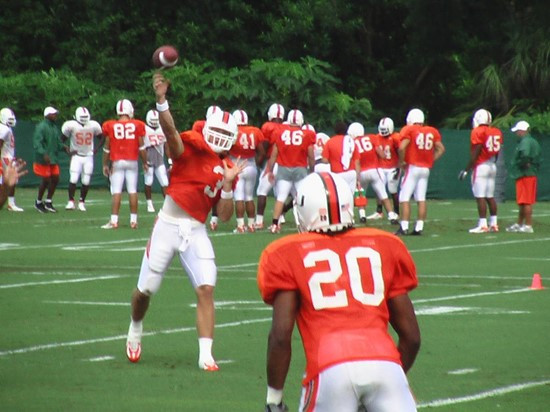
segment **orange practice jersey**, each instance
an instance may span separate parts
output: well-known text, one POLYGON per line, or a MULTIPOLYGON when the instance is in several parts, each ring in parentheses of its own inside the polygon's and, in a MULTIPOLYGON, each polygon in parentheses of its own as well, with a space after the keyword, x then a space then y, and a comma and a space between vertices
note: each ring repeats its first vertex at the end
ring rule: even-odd
POLYGON ((351 147, 346 150, 353 150, 350 160, 349 165, 344 165, 343 162, 342 157, 344 149, 344 135, 334 135, 325 144, 323 150, 322 157, 328 160, 330 165, 331 171, 334 173, 341 173, 350 170, 355 170, 355 163, 359 158, 359 153, 354 144, 353 139, 351 139, 351 147))
MULTIPOLYGON (((193 131, 181 132, 180 136, 184 144, 184 150, 181 156, 173 160, 167 192, 179 206, 191 216, 199 221, 204 223, 213 206, 217 203, 220 197, 220 191, 223 183, 224 169, 222 160, 208 145, 201 134, 193 131)), ((226 162, 232 167, 230 160, 226 157, 226 162)))
POLYGON ((103 123, 102 128, 103 134, 109 139, 110 161, 123 160, 137 160, 139 156, 139 138, 145 136, 145 123, 139 120, 133 119, 126 119, 122 120, 109 120, 103 123))
POLYGON ((240 125, 238 128, 238 132, 236 141, 231 148, 229 152, 232 157, 240 157, 244 159, 254 158, 256 153, 256 149, 259 143, 265 139, 260 129, 254 126, 244 125, 240 125))
POLYGON ((202 134, 203 129, 206 122, 206 120, 196 120, 193 124, 192 126, 192 130, 200 134, 202 134))
POLYGON ((434 161, 434 150, 436 142, 441 142, 441 136, 438 130, 435 127, 416 124, 406 126, 400 131, 401 141, 408 140, 410 143, 406 149, 405 160, 406 164, 414 165, 420 167, 425 167, 432 168, 434 161))
POLYGON ((398 166, 399 159, 398 156, 398 150, 400 142, 400 134, 396 132, 389 136, 385 137, 378 134, 377 137, 378 141, 378 145, 382 148, 384 154, 384 158, 379 158, 378 163, 378 167, 383 168, 394 168, 398 166))
POLYGON ((271 304, 279 291, 297 291, 301 297, 297 319, 297 323, 303 342, 306 359, 306 373, 303 383, 305 384, 326 368, 344 362, 360 360, 386 360, 400 364, 400 355, 388 330, 389 314, 386 300, 407 293, 417 286, 416 268, 410 254, 401 240, 388 232, 370 228, 351 229, 341 235, 330 235, 315 233, 306 233, 287 236, 272 242, 262 253, 259 264, 257 280, 261 296, 266 303, 271 304))
POLYGON ((474 165, 476 166, 487 161, 495 156, 497 156, 501 149, 503 141, 503 137, 502 133, 499 129, 485 125, 480 125, 472 130, 470 139, 471 147, 477 145, 481 145, 482 149, 474 165))
POLYGON ((377 134, 369 134, 364 136, 359 136, 355 138, 355 143, 357 150, 359 154, 360 163, 360 167, 361 171, 366 170, 373 169, 379 167, 379 157, 376 151, 376 147, 378 144, 377 134))
POLYGON ((268 149, 266 155, 268 159, 270 157, 275 140, 277 130, 282 127, 282 123, 273 122, 269 121, 263 124, 261 128, 262 133, 265 141, 269 142, 268 143, 268 149))
POLYGON ((304 130, 297 126, 281 125, 281 127, 276 130, 272 136, 274 142, 277 146, 278 154, 276 162, 281 166, 286 167, 308 167, 308 148, 315 144, 316 134, 309 130, 304 130))

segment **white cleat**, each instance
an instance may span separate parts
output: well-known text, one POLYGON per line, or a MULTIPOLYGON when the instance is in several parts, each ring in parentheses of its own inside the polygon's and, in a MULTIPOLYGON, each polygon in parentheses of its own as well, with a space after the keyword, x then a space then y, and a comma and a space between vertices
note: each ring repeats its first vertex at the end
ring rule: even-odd
POLYGON ((148 204, 147 207, 147 212, 152 213, 156 212, 155 211, 155 209, 153 205, 153 204, 148 204))
POLYGON ((7 209, 8 211, 19 212, 23 212, 24 210, 25 209, 21 208, 14 204, 8 204, 7 209))
POLYGON ((519 232, 521 227, 519 224, 515 223, 514 224, 506 228, 506 232, 510 232, 515 233, 519 232))
POLYGON ((78 205, 79 212, 80 211, 85 212, 87 209, 86 210, 85 203, 82 201, 80 201, 78 205))
POLYGON ((383 218, 383 213, 380 213, 376 212, 366 217, 367 220, 378 220, 383 218))
POLYGON ((115 223, 110 221, 106 224, 101 226, 102 229, 117 229, 118 227, 118 223, 115 223))
POLYGON ((74 201, 71 200, 70 199, 65 207, 65 210, 75 210, 75 205, 74 201))
POLYGON ((521 233, 534 233, 532 226, 526 225, 522 225, 519 229, 518 231, 521 233))
POLYGON ((199 360, 198 365, 200 369, 205 371, 214 372, 219 370, 219 366, 217 364, 214 359, 212 359, 205 361, 199 360))
POLYGON ((484 233, 488 233, 489 231, 489 230, 488 226, 480 226, 473 228, 469 230, 469 233, 477 234, 484 233))

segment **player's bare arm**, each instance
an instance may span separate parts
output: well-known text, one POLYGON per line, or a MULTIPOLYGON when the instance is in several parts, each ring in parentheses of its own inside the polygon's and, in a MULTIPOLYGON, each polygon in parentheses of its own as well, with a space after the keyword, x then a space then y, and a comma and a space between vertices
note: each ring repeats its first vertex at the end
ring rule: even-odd
POLYGON ((399 167, 403 169, 406 165, 405 158, 406 150, 410 142, 408 139, 404 139, 400 144, 399 149, 398 147, 399 167))
POLYGON ((282 390, 284 386, 290 363, 292 350, 291 349, 291 340, 299 304, 299 298, 296 291, 279 291, 273 302, 273 309, 272 326, 268 337, 267 360, 267 380, 268 386, 275 389, 282 390))
POLYGON ((403 369, 406 373, 412 366, 419 351, 421 341, 420 332, 412 302, 407 294, 402 294, 388 300, 388 307, 390 314, 390 322, 393 328, 396 332, 398 336, 398 342, 397 347, 400 354, 403 369))
POLYGON ((224 158, 223 162, 224 174, 221 196, 216 206, 217 215, 220 220, 224 222, 228 221, 232 216, 234 211, 233 192, 233 184, 238 175, 244 170, 246 163, 243 159, 238 158, 231 168, 224 158))
MULTIPOLYGON (((184 152, 184 146, 177 129, 176 129, 174 121, 169 109, 165 110, 159 112, 159 122, 167 140, 167 143, 170 149, 171 156, 172 160, 177 158, 184 152)), ((155 92, 157 104, 161 105, 167 103, 166 96, 170 83, 159 71, 153 74, 153 88, 155 92)))
POLYGON ((444 153, 445 152, 445 148, 443 144, 441 142, 437 142, 435 143, 434 154, 434 162, 438 160, 444 153))
POLYGON ((106 139, 105 144, 103 150, 102 162, 103 168, 103 174, 106 178, 110 176, 110 143, 109 139, 106 139))

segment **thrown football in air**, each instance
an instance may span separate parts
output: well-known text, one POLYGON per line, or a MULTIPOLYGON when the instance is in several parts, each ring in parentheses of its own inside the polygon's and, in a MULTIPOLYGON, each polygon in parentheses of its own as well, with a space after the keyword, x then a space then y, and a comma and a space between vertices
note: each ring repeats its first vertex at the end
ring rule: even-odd
POLYGON ((169 45, 165 45, 156 49, 152 57, 153 65, 157 68, 165 68, 165 69, 173 67, 177 63, 179 56, 178 52, 175 47, 169 45))

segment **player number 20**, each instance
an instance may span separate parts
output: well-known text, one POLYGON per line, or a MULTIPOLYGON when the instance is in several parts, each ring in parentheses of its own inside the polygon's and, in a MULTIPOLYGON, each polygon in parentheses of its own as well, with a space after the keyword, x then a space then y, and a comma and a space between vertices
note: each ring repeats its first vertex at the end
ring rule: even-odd
POLYGON ((341 261, 339 255, 331 249, 326 249, 309 252, 304 259, 304 267, 309 268, 315 267, 318 262, 327 262, 329 267, 328 271, 314 273, 308 283, 313 305, 316 310, 331 308, 347 307, 349 303, 348 292, 344 289, 339 289, 329 296, 323 293, 322 284, 335 284, 343 274, 342 262, 347 267, 352 298, 365 305, 378 306, 383 300, 385 289, 382 273, 381 255, 374 249, 367 247, 352 247, 345 253, 345 262, 341 261), (359 266, 358 259, 367 259, 370 265, 369 273, 372 278, 373 293, 366 293, 363 287, 362 278, 359 266))

